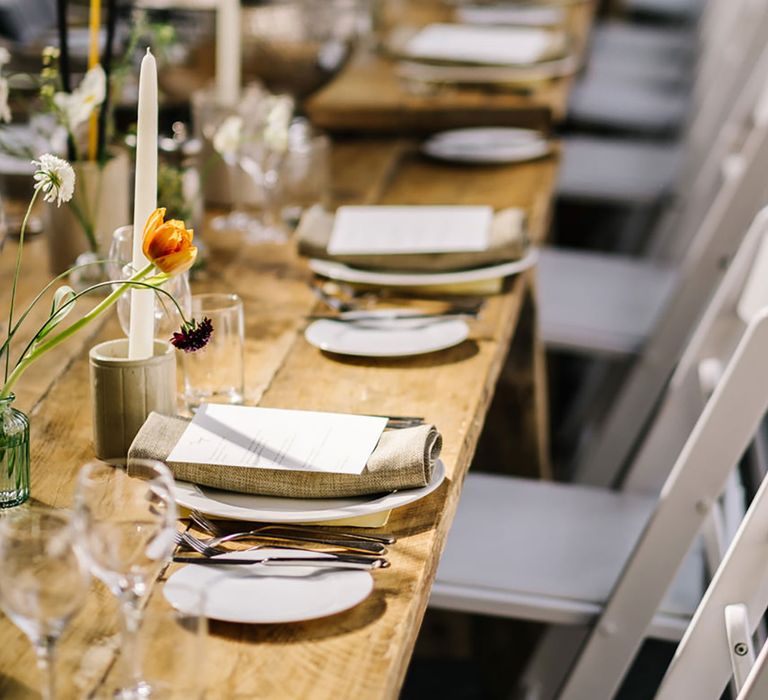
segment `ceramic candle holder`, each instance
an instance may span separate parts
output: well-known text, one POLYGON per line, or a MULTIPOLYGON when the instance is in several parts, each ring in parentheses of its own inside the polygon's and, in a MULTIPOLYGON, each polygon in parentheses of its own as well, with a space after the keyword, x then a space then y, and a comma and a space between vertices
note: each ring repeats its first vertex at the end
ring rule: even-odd
POLYGON ((176 365, 175 350, 167 341, 154 340, 154 356, 143 360, 128 360, 128 339, 120 339, 104 342, 92 348, 89 354, 95 454, 102 460, 120 464, 125 462, 129 446, 150 412, 154 411, 166 415, 177 414, 176 395, 176 365))

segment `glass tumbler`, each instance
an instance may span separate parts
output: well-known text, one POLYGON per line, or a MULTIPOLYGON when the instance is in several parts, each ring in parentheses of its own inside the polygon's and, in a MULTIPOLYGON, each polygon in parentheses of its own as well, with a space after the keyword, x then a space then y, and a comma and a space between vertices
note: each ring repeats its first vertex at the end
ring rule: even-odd
POLYGON ((238 404, 243 402, 244 394, 244 317, 242 300, 235 294, 209 293, 192 296, 192 317, 199 322, 205 317, 210 318, 213 326, 213 333, 209 342, 204 348, 193 353, 182 353, 182 365, 184 376, 184 399, 189 410, 193 411, 202 403, 221 403, 238 404))

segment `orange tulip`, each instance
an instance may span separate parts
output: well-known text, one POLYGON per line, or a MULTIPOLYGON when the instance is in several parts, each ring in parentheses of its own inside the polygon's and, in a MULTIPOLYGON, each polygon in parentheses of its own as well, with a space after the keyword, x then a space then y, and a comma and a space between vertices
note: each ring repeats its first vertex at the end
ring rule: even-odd
POLYGON ((143 251, 145 255, 158 269, 167 274, 174 275, 184 272, 192 266, 196 258, 198 250, 192 243, 194 230, 185 228, 184 222, 177 220, 164 221, 166 208, 158 208, 152 212, 145 225, 143 235, 143 251))

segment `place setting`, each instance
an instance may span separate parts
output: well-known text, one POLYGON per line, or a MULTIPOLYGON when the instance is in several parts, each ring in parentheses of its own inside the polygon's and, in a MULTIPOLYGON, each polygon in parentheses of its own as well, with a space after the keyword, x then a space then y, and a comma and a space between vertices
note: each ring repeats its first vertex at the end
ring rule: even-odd
POLYGON ((184 610, 186 588, 205 590, 209 618, 249 623, 293 622, 333 614, 358 604, 372 592, 375 572, 389 568, 388 549, 396 546, 397 537, 380 531, 393 510, 424 498, 442 485, 446 470, 439 458, 442 439, 436 429, 419 418, 354 415, 203 403, 191 420, 151 414, 136 436, 128 454, 128 474, 140 475, 144 463, 165 463, 173 476, 173 501, 188 513, 191 529, 176 532, 174 561, 185 565, 170 575, 163 592, 167 599, 184 610))
POLYGON ((328 295, 315 290, 330 312, 312 316, 304 334, 308 342, 326 352, 342 355, 377 357, 403 357, 440 351, 464 342, 470 336, 471 322, 482 314, 482 297, 497 292, 504 279, 530 268, 536 261, 536 250, 527 244, 524 212, 516 208, 495 212, 489 206, 343 206, 334 215, 317 206, 307 210, 297 229, 298 251, 309 258, 309 267, 316 275, 366 289, 386 289, 415 297, 440 295, 447 301, 439 307, 410 304, 402 307, 342 308, 328 295), (460 297, 472 294, 477 301, 468 304, 460 297))
POLYGON ((415 82, 478 85, 500 85, 524 87, 536 82, 559 78, 572 74, 578 69, 579 59, 573 47, 571 37, 560 28, 549 28, 538 26, 517 26, 499 23, 457 23, 432 23, 420 28, 398 27, 391 32, 386 43, 387 51, 396 61, 396 73, 402 79, 415 82))

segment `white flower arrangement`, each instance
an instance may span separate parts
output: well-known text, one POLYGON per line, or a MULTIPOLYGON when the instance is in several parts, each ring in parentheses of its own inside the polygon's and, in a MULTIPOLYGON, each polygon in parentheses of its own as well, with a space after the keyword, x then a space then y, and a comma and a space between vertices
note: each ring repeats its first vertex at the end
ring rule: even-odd
POLYGON ((71 165, 65 160, 51 154, 43 154, 39 159, 32 162, 36 169, 34 175, 35 184, 34 188, 36 192, 42 192, 44 201, 54 203, 58 206, 71 200, 74 193, 75 181, 75 173, 71 165))
POLYGON ((242 141, 243 119, 237 115, 231 115, 224 120, 217 130, 213 138, 213 146, 217 153, 225 160, 235 157, 240 148, 242 141))
POLYGON ((103 69, 98 63, 86 73, 79 86, 70 93, 58 92, 54 94, 53 101, 61 115, 62 121, 70 133, 74 134, 79 126, 87 121, 94 110, 101 106, 106 96, 106 77, 103 69))

